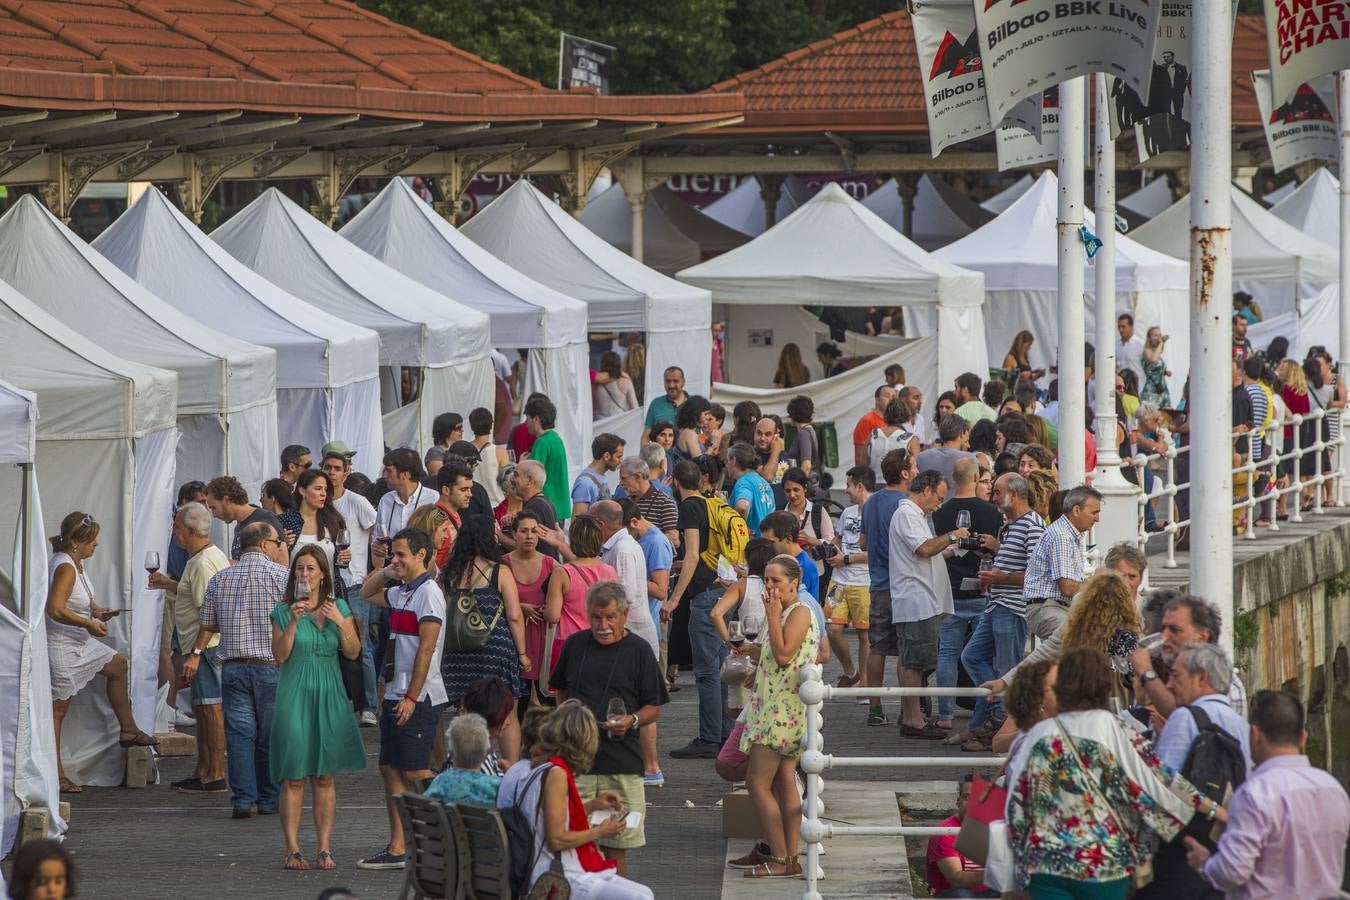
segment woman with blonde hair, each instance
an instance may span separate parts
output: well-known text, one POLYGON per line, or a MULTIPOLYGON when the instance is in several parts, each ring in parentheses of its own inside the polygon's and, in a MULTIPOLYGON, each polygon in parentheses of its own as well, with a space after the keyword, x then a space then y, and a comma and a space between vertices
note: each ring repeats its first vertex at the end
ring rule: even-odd
POLYGON ((1050 500, 1058 488, 1056 480, 1048 471, 1038 469, 1024 476, 1027 482, 1029 504, 1040 516, 1048 522, 1052 521, 1050 517, 1050 500))
MULTIPOLYGON (((1291 359, 1285 359, 1278 366, 1277 375, 1281 384, 1281 394, 1287 413, 1286 423, 1284 429, 1284 444, 1287 451, 1293 449, 1296 427, 1300 429, 1300 447, 1304 452, 1302 458, 1282 460, 1279 469, 1280 473, 1289 477, 1294 476, 1296 465, 1299 478, 1311 478, 1317 474, 1317 454, 1307 451, 1308 447, 1315 442, 1319 429, 1315 424, 1295 426, 1291 419, 1296 415, 1308 416, 1312 408, 1312 396, 1305 371, 1299 363, 1291 359)), ((1310 507, 1313 487, 1309 485, 1301 490, 1300 501, 1305 512, 1310 507)))
POLYGON ((1166 379, 1171 375, 1162 356, 1168 337, 1161 332, 1160 327, 1155 325, 1148 329, 1141 357, 1144 379, 1140 395, 1141 401, 1154 403, 1160 408, 1167 408, 1171 405, 1169 388, 1166 379))
MULTIPOLYGON (((578 699, 569 699, 548 715, 540 729, 539 742, 549 759, 530 772, 512 796, 516 808, 533 812, 531 819, 536 855, 529 880, 532 887, 545 873, 560 873, 570 887, 573 896, 596 900, 650 900, 655 896, 648 887, 618 875, 616 862, 605 858, 595 841, 619 836, 627 829, 618 792, 605 791, 591 801, 583 801, 576 784, 576 776, 588 772, 598 749, 599 731, 594 715, 578 699), (590 814, 608 810, 611 814, 597 825, 590 825, 590 814)), ((506 798, 499 792, 499 804, 506 798)))
POLYGON ((61 793, 80 793, 82 787, 66 777, 60 756, 62 723, 74 696, 99 674, 105 675, 107 697, 119 725, 118 745, 124 748, 135 746, 157 746, 157 741, 137 728, 132 712, 128 692, 128 659, 108 645, 90 638, 102 638, 108 635, 107 622, 121 611, 98 606, 84 565, 97 549, 100 528, 94 517, 79 510, 63 517, 59 535, 50 538, 53 554, 49 562, 49 585, 46 605, 48 654, 53 703, 53 722, 61 793))
POLYGON ((796 343, 788 342, 782 349, 776 372, 773 379, 773 384, 777 387, 786 389, 798 387, 809 382, 811 378, 810 373, 802 360, 800 349, 796 343))

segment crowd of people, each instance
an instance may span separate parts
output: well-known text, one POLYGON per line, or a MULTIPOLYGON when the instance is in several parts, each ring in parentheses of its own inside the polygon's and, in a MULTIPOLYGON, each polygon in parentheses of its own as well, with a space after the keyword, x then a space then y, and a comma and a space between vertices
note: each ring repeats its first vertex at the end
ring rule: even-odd
MULTIPOLYGON (((896 725, 897 738, 1008 755, 1006 812, 1018 889, 1037 897, 1119 897, 1152 859, 1155 882, 1139 896, 1202 896, 1271 882, 1286 874, 1314 893, 1341 871, 1328 840, 1350 827, 1350 806, 1297 754, 1304 712, 1291 695, 1264 692, 1251 701, 1219 643, 1221 624, 1215 607, 1192 595, 1138 594, 1148 561, 1134 544, 1111 547, 1094 574, 1085 547, 1103 498, 1090 484, 1058 489, 1058 402, 1028 358, 1033 336, 1016 336, 1001 381, 966 373, 929 399, 893 365, 852 432, 853 457, 837 504, 808 396, 793 398, 783 419, 746 400, 728 411, 687 391, 680 367, 663 372, 664 393, 648 399, 640 446, 600 433, 574 479, 549 396, 524 397, 519 426, 503 430, 487 408, 438 416, 428 452, 389 449, 376 481, 353 471, 354 453, 340 440, 319 450, 290 445, 255 503, 233 476, 181 487, 166 564, 148 583, 164 593, 160 683, 190 683, 191 715, 173 709, 169 720, 198 725, 196 769, 172 787, 186 793, 229 793, 234 819, 279 814, 286 869, 337 868, 331 845, 339 776, 366 765, 360 727, 377 728, 389 837, 355 865, 370 869, 403 868, 409 849, 393 799, 404 792, 522 812, 540 847, 529 878, 562 877, 585 897, 652 897, 652 891, 627 877, 627 853, 644 847, 648 791, 666 783, 656 743, 662 707, 692 672, 698 728, 670 757, 710 760, 718 777, 745 784, 762 828, 761 840, 729 865, 754 878, 797 877, 802 798, 798 768, 807 722, 798 690, 803 666, 838 658, 840 687, 882 687, 890 657, 900 686, 982 684, 990 690, 961 727, 952 700, 867 701, 866 726, 896 725), (1321 791, 1320 836, 1261 805, 1262 791, 1321 791), (317 843, 311 857, 300 847, 300 820, 308 781, 317 843), (1251 857, 1259 841, 1279 841, 1292 862, 1251 857), (228 554, 211 540, 213 519, 234 527, 228 554), (1217 843, 1199 821, 1228 817, 1232 825, 1217 843)), ((103 673, 123 746, 155 746, 130 717, 126 659, 100 641, 114 612, 98 606, 85 576, 99 542, 95 516, 73 511, 54 540, 48 608, 56 737, 73 695, 103 673)), ((1123 449, 1166 447, 1160 411, 1168 405, 1163 337, 1153 328, 1142 342, 1122 315, 1117 442, 1123 449)), ((930 852, 929 882, 947 897, 985 892, 980 868, 943 843, 930 852)), ((632 380, 607 349, 596 384, 619 410, 634 406, 632 380)), ((1321 391, 1344 393, 1314 353, 1321 391)), ((779 368, 787 384, 805 373, 799 355, 779 368)), ((837 357, 825 346, 817 355, 827 374, 837 357)))

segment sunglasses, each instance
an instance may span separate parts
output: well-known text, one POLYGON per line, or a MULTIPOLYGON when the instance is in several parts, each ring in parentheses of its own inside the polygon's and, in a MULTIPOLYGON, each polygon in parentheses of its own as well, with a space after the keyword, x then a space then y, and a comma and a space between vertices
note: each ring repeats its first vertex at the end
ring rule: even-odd
POLYGON ((90 514, 85 514, 82 519, 81 522, 82 527, 89 527, 95 525, 95 518, 90 514))

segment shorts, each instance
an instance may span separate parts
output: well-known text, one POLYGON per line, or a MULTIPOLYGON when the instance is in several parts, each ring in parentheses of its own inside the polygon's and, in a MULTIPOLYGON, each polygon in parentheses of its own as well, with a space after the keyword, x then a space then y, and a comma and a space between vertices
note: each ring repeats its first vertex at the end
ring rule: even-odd
POLYGON ((645 787, 642 775, 620 775, 587 774, 574 776, 583 803, 595 798, 605 791, 615 791, 620 795, 623 808, 630 812, 637 812, 641 814, 637 827, 628 829, 613 838, 601 839, 596 842, 602 847, 625 850, 645 847, 645 826, 648 809, 645 798, 645 787))
POLYGON ((397 725, 394 711, 399 700, 384 698, 380 718, 380 744, 379 763, 406 772, 429 771, 432 752, 441 714, 447 704, 434 704, 428 699, 419 702, 407 722, 401 726, 397 725))
POLYGON ((201 706, 218 705, 222 704, 222 672, 223 666, 218 647, 204 649, 197 672, 190 685, 190 702, 193 707, 201 706))
POLYGON ((869 593, 870 604, 869 611, 869 625, 870 653, 889 657, 900 656, 900 651, 896 631, 891 622, 891 599, 888 589, 878 590, 873 589, 869 593))
POLYGON ((940 613, 932 617, 914 622, 895 623, 892 629, 898 640, 900 663, 902 667, 917 670, 926 670, 936 668, 937 664, 940 628, 942 622, 946 617, 946 613, 940 613))
POLYGON ((852 625, 859 630, 869 629, 871 598, 869 588, 865 586, 853 586, 841 585, 836 582, 831 585, 829 593, 831 599, 838 597, 838 602, 833 605, 829 618, 829 623, 843 626, 852 625))
POLYGON ((740 743, 747 724, 743 721, 737 721, 732 731, 719 752, 717 757, 717 761, 727 767, 738 768, 745 766, 749 760, 749 756, 740 750, 740 743))

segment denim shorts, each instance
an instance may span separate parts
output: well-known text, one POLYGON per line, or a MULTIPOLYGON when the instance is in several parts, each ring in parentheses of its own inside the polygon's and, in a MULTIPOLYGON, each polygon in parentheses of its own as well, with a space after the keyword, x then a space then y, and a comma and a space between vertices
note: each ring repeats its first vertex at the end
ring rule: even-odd
POLYGON ((197 672, 190 685, 190 702, 192 706, 220 705, 222 701, 222 672, 223 664, 221 660, 218 647, 204 649, 197 672))
POLYGON ((428 699, 419 702, 407 722, 400 726, 396 722, 394 710, 400 700, 384 698, 380 720, 380 742, 379 763, 406 772, 418 772, 430 769, 431 754, 442 711, 446 708, 446 704, 434 704, 428 699))

